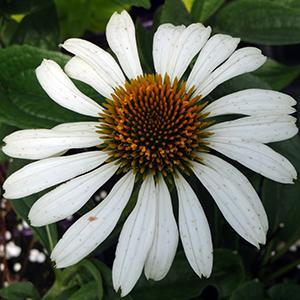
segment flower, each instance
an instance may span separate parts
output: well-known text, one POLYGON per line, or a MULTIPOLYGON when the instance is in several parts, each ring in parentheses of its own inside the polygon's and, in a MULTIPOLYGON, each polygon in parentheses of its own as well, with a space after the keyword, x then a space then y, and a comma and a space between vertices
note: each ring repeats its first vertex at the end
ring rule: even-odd
POLYGON ((164 24, 157 29, 153 41, 154 74, 144 74, 139 59, 133 22, 127 12, 113 14, 106 28, 107 40, 119 63, 107 52, 87 41, 73 38, 65 41, 61 46, 74 55, 62 70, 54 61, 44 60, 35 72, 39 82, 48 95, 60 105, 78 113, 97 118, 94 122, 65 123, 50 129, 33 129, 14 132, 5 138, 3 150, 7 155, 18 158, 39 160, 27 165, 10 176, 4 184, 6 198, 21 198, 58 184, 63 183, 40 198, 31 208, 29 218, 33 226, 43 226, 66 218, 80 209, 101 186, 117 172, 123 175, 102 202, 75 222, 67 231, 55 247, 51 256, 59 269, 75 264, 91 252, 108 237, 115 227, 132 194, 135 185, 140 185, 136 205, 125 222, 119 238, 113 268, 113 283, 116 290, 121 289, 122 297, 129 293, 144 270, 146 277, 155 280, 160 280, 166 275, 173 261, 180 236, 186 256, 193 270, 200 276, 209 277, 212 269, 212 244, 209 226, 197 196, 183 175, 194 173, 212 196, 223 215, 235 231, 246 240, 257 247, 265 243, 268 226, 267 216, 257 194, 245 176, 228 162, 216 155, 220 153, 266 177, 282 183, 292 183, 296 176, 296 171, 288 160, 264 144, 290 138, 297 133, 295 118, 289 115, 294 112, 295 100, 286 94, 260 89, 248 89, 225 96, 209 104, 204 97, 227 79, 258 69, 266 60, 259 49, 248 47, 236 50, 239 39, 223 34, 216 34, 210 38, 211 28, 198 23, 187 27, 164 24), (69 77, 85 82, 106 98, 101 105, 92 100, 79 91, 69 77), (173 183, 177 189, 179 212, 179 231, 174 215, 168 185, 173 183), (95 146, 99 149, 77 154, 61 156, 70 149, 88 148, 95 146), (229 121, 218 122, 223 115, 236 115, 240 117, 229 121), (186 80, 184 76, 192 60, 197 55, 194 65, 186 80))

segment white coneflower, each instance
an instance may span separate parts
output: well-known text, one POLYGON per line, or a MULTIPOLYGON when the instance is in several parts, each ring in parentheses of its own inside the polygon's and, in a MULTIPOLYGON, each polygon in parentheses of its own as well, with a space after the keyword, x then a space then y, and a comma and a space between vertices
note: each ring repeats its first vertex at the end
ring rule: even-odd
POLYGON ((118 243, 113 269, 113 283, 116 290, 121 289, 122 296, 129 293, 144 270, 147 278, 158 280, 166 275, 172 263, 180 236, 186 256, 193 270, 200 276, 208 277, 212 269, 212 244, 209 226, 197 196, 183 175, 193 172, 210 193, 229 224, 246 240, 257 247, 265 242, 268 223, 264 209, 256 192, 243 174, 224 160, 216 156, 218 152, 273 180, 284 183, 292 183, 296 176, 296 171, 288 160, 264 144, 290 138, 296 134, 295 118, 288 115, 294 112, 295 100, 289 96, 278 92, 259 89, 250 89, 230 94, 209 104, 203 98, 221 83, 233 77, 259 68, 267 60, 258 49, 249 46, 235 51, 240 39, 218 33, 210 38, 211 29, 198 23, 187 27, 164 24, 159 27, 154 36, 153 44, 154 74, 144 74, 138 56, 134 25, 128 13, 124 11, 112 16, 106 28, 108 44, 118 59, 119 63, 107 52, 85 40, 69 39, 62 44, 63 48, 75 55, 66 65, 64 71, 53 61, 45 59, 35 72, 42 87, 53 100, 62 106, 81 114, 95 117, 95 122, 86 122, 62 124, 51 129, 20 130, 6 137, 3 151, 13 157, 39 160, 24 167, 10 176, 4 184, 6 198, 17 198, 24 197, 66 181, 43 196, 31 208, 29 215, 32 226, 43 226, 66 218, 80 209, 101 186, 117 171, 124 174, 102 202, 72 225, 57 244, 51 256, 59 269, 77 263, 104 241, 113 230, 132 193, 136 180, 141 182, 136 205, 124 224, 118 243), (98 104, 80 92, 68 77, 86 82, 107 99, 103 103, 98 104), (166 183, 172 181, 176 186, 179 204, 179 234, 173 212, 170 193, 166 183), (98 146, 98 150, 64 156, 60 156, 70 149, 85 148, 98 146), (237 114, 245 117, 216 124, 215 116, 237 114), (199 53, 198 57, 186 81, 182 78, 192 60, 199 53))

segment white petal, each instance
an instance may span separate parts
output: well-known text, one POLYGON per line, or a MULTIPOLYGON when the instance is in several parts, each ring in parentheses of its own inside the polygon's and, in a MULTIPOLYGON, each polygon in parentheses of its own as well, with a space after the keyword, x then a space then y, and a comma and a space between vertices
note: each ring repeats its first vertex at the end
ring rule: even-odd
POLYGON ((274 91, 269 90, 257 89, 246 89, 248 90, 239 91, 223 97, 213 102, 203 109, 203 113, 209 113, 210 117, 229 114, 261 115, 290 114, 295 112, 295 108, 290 107, 296 105, 296 101, 290 96, 286 94, 274 91))
POLYGON ((75 177, 91 170, 103 163, 108 157, 108 155, 100 151, 92 151, 89 152, 71 155, 63 157, 55 157, 41 160, 27 165, 11 175, 7 178, 3 185, 5 192, 4 197, 11 199, 22 198, 50 187, 75 177))
POLYGON ((78 90, 76 86, 72 82, 57 63, 51 60, 44 59, 42 63, 36 70, 36 75, 39 82, 42 87, 49 96, 51 98, 57 103, 62 106, 78 113, 85 115, 97 117, 102 110, 99 104, 98 104, 78 90))
POLYGON ((6 144, 2 149, 3 152, 9 156, 24 159, 41 159, 52 156, 68 149, 77 148, 75 149, 90 147, 100 144, 100 139, 98 134, 92 130, 76 131, 72 132, 44 129, 26 129, 17 131, 5 137, 3 140, 6 144))
POLYGON ((153 241, 156 218, 156 204, 155 185, 153 176, 148 176, 143 182, 139 192, 137 203, 124 225, 120 235, 116 251, 116 256, 113 265, 113 282, 114 288, 117 292, 121 287, 121 295, 122 297, 128 294, 134 286, 141 274, 149 251, 153 241))
POLYGON ((296 126, 296 120, 294 117, 287 115, 261 115, 255 116, 246 117, 230 121, 219 123, 209 127, 209 131, 213 133, 212 137, 207 138, 207 141, 213 140, 236 139, 243 142, 256 142, 267 143, 285 140, 290 138, 297 134, 298 130, 296 126))
POLYGON ((106 30, 106 36, 108 43, 110 47, 116 55, 122 68, 129 79, 135 78, 143 73, 141 66, 137 49, 136 39, 135 32, 135 27, 133 22, 129 14, 124 10, 119 14, 116 12, 112 15, 107 25, 106 30))
POLYGON ((266 177, 278 182, 285 183, 293 183, 293 179, 296 179, 297 175, 296 171, 292 164, 284 157, 267 146, 263 144, 257 143, 252 143, 240 142, 230 140, 226 141, 213 141, 209 142, 209 147, 227 156, 232 159, 237 161, 242 164, 254 171, 266 177))
POLYGON ((228 58, 233 52, 236 48, 241 39, 230 37, 232 36, 221 34, 216 34, 210 38, 201 51, 198 57, 188 78, 187 83, 187 87, 190 88, 193 86, 198 87, 209 76, 211 72, 228 58))
MULTIPOLYGON (((101 83, 107 87, 105 88, 113 88, 112 89, 125 83, 125 78, 122 71, 119 66, 115 60, 110 54, 94 44, 85 40, 76 38, 72 38, 65 41, 61 46, 65 49, 78 57, 87 63, 101 79, 101 83)), ((94 76, 91 73, 90 76, 94 76)))
POLYGON ((212 196, 225 218, 237 233, 250 243, 259 248, 259 243, 264 244, 266 239, 264 231, 255 210, 236 184, 231 178, 225 177, 221 170, 216 170, 210 167, 196 163, 193 163, 193 170, 196 175, 212 196))
POLYGON ((185 28, 185 26, 174 26, 170 24, 164 24, 159 27, 154 35, 153 46, 153 54, 154 64, 156 72, 161 74, 164 76, 166 72, 170 77, 172 82, 177 76, 177 79, 180 79, 193 58, 201 49, 208 39, 211 32, 211 27, 204 27, 202 24, 198 23, 197 24, 193 24, 185 28))
POLYGON ((206 153, 201 153, 201 158, 204 164, 210 167, 223 177, 228 179, 238 190, 241 198, 245 198, 245 201, 249 202, 249 203, 257 216, 264 231, 265 234, 268 229, 268 221, 266 213, 262 204, 255 190, 252 186, 248 179, 237 169, 230 164, 216 156, 206 153))
POLYGON ((170 54, 174 48, 177 40, 181 34, 185 29, 184 25, 179 26, 175 26, 171 24, 164 24, 159 26, 153 37, 153 59, 154 63, 155 71, 163 76, 169 71, 169 62, 171 58, 170 54))
POLYGON ((55 247, 51 255, 51 259, 55 261, 58 268, 62 268, 67 267, 76 263, 82 259, 91 252, 108 237, 113 230, 117 223, 123 210, 125 207, 131 195, 134 185, 135 177, 130 171, 118 181, 105 199, 97 206, 74 223, 67 231, 55 247))
POLYGON ((93 131, 93 132, 97 131, 97 127, 99 126, 99 122, 71 122, 67 123, 63 123, 56 126, 52 128, 52 130, 59 131, 75 132, 78 131, 93 131))
POLYGON ((236 51, 230 56, 228 60, 209 75, 206 80, 196 87, 197 89, 195 94, 200 95, 204 97, 207 95, 220 84, 232 78, 245 73, 251 72, 257 69, 266 61, 266 57, 262 55, 260 50, 256 48, 252 47, 246 47, 236 51))
POLYGON ((109 163, 100 167, 93 171, 71 180, 61 185, 47 193, 35 202, 29 213, 29 217, 32 226, 42 226, 56 222, 66 218, 80 209, 101 186, 115 173, 118 168, 118 166, 113 163, 109 163))
POLYGON ((213 256, 212 253, 213 250, 212 245, 211 235, 208 223, 205 215, 198 198, 186 180, 178 173, 174 178, 178 194, 179 208, 179 226, 180 236, 185 253, 189 262, 195 273, 199 276, 209 277, 211 273, 212 269, 213 256))
POLYGON ((75 57, 71 58, 64 68, 66 74, 72 78, 79 80, 89 85, 102 95, 107 98, 111 98, 111 94, 114 93, 113 87, 106 82, 94 69, 94 68, 85 61, 77 56, 73 56, 75 57))
MULTIPOLYGON (((96 131, 97 133, 99 126, 99 122, 71 122, 67 123, 63 123, 56 126, 50 129, 57 131, 96 131)), ((69 149, 62 151, 52 156, 60 156, 65 154, 68 150, 69 149)))
POLYGON ((147 258, 145 266, 145 274, 147 279, 160 280, 165 277, 169 270, 175 256, 178 243, 178 231, 175 218, 173 212, 171 198, 167 186, 162 177, 160 177, 156 186, 157 208, 157 217, 154 240, 147 258))

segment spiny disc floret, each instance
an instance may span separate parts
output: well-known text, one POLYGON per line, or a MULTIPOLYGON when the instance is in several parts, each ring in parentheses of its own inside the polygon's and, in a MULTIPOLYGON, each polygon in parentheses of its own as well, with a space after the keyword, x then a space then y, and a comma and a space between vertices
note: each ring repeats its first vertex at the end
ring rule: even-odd
POLYGON ((140 76, 126 83, 124 87, 118 87, 112 96, 113 100, 107 100, 104 106, 104 110, 100 116, 99 132, 104 143, 101 147, 110 154, 112 160, 118 160, 125 171, 132 169, 138 173, 161 173, 165 176, 178 168, 184 170, 188 165, 189 161, 195 159, 197 152, 205 149, 205 144, 202 139, 209 134, 203 129, 209 125, 201 111, 205 104, 198 105, 199 96, 193 97, 193 89, 186 91, 185 81, 179 84, 176 78, 172 84, 166 75, 163 81, 161 75, 150 75, 140 76))

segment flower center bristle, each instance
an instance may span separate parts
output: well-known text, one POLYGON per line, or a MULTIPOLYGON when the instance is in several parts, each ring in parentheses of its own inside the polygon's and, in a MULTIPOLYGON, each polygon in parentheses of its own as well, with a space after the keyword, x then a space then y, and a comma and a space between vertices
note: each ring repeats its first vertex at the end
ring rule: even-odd
POLYGON ((163 81, 161 75, 147 74, 127 82, 124 87, 118 87, 112 96, 113 100, 106 100, 103 111, 100 116, 99 132, 105 143, 99 146, 109 153, 112 160, 119 160, 121 167, 124 171, 132 169, 137 173, 145 174, 150 173, 154 174, 161 173, 166 176, 177 169, 184 170, 188 167, 189 161, 197 158, 197 152, 207 150, 203 139, 210 134, 203 130, 210 125, 210 121, 203 121, 208 114, 200 114, 206 103, 201 104, 197 103, 201 96, 193 96, 193 89, 186 91, 186 84, 183 80, 180 84, 176 78, 172 84, 167 74, 163 81))

